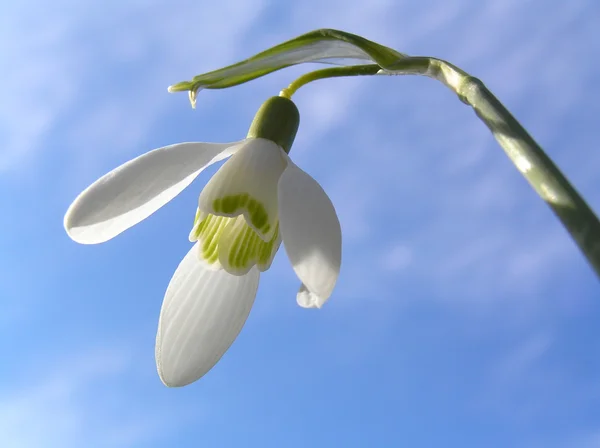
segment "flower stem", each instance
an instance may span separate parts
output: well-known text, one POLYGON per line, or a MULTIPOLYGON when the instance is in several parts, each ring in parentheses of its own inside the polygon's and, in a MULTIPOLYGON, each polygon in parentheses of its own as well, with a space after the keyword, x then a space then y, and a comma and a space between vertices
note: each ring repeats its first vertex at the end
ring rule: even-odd
POLYGON ((440 81, 458 95, 459 99, 473 108, 477 116, 485 123, 508 156, 538 194, 550 207, 571 235, 589 262, 596 274, 600 279, 600 221, 589 206, 549 157, 498 99, 491 93, 481 81, 449 63, 439 59, 427 57, 405 57, 391 64, 332 68, 320 70, 303 75, 283 90, 281 95, 290 97, 302 86, 314 80, 340 76, 379 75, 423 75, 440 81))
POLYGON ((309 83, 320 79, 324 79, 338 77, 357 76, 374 75, 381 70, 381 67, 375 64, 369 64, 365 65, 359 65, 327 68, 314 71, 304 74, 291 83, 288 87, 282 90, 279 95, 288 99, 290 99, 297 90, 303 86, 309 83))

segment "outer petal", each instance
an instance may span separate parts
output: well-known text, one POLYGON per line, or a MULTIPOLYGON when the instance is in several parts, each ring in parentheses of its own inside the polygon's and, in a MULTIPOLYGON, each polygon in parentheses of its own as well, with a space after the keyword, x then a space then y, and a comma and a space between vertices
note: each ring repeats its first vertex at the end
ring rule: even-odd
POLYGON ((331 201, 322 188, 313 178, 290 161, 280 180, 278 187, 278 194, 280 218, 280 230, 285 249, 295 271, 303 284, 297 296, 298 304, 303 307, 321 307, 331 294, 339 274, 341 263, 341 230, 339 221, 331 201))
POLYGON ((234 276, 223 270, 207 270, 198 259, 197 253, 199 249, 197 243, 183 259, 173 276, 167 289, 161 310, 156 341, 155 353, 158 372, 163 383, 170 387, 184 386, 198 380, 216 364, 238 335, 248 316, 257 291, 259 280, 259 272, 255 267, 244 276, 234 276))
POLYGON ((202 212, 223 216, 234 217, 243 213, 249 226, 253 228, 264 241, 269 241, 275 233, 278 215, 277 186, 280 177, 287 165, 285 153, 278 145, 267 139, 257 138, 248 140, 238 152, 222 166, 206 185, 199 197, 199 207, 202 212))
POLYGON ((109 240, 146 218, 172 199, 190 184, 204 168, 233 154, 241 145, 242 141, 222 144, 210 143, 181 143, 153 150, 124 164, 100 178, 80 194, 70 206, 64 218, 64 227, 70 237, 77 242, 84 244, 95 244, 109 240))

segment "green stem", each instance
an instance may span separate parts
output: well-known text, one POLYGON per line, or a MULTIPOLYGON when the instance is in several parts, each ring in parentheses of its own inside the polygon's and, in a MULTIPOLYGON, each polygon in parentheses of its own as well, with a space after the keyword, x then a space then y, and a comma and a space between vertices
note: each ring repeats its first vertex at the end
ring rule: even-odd
POLYGON ((391 64, 380 65, 383 69, 376 65, 348 67, 321 70, 304 75, 290 85, 286 91, 291 95, 300 87, 314 80, 335 76, 351 76, 372 74, 399 75, 423 75, 440 81, 458 95, 459 99, 472 107, 479 118, 485 123, 508 156, 538 194, 550 207, 566 228, 585 256, 600 279, 600 221, 589 206, 549 157, 505 107, 486 87, 481 81, 449 63, 439 59, 427 57, 406 57, 391 64))
POLYGON ((307 73, 303 75, 294 81, 286 88, 281 91, 279 95, 291 99, 292 95, 300 88, 305 85, 316 80, 338 77, 356 76, 375 75, 381 70, 381 67, 375 64, 368 64, 366 65, 358 65, 345 67, 335 67, 318 70, 307 73))

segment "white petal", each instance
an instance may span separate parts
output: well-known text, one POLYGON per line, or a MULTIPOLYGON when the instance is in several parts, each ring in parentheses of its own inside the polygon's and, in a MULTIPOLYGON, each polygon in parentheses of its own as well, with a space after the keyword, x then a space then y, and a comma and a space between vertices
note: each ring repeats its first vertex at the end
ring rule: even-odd
POLYGON ((255 267, 243 276, 234 276, 223 270, 214 271, 205 269, 197 257, 198 245, 197 243, 183 259, 173 276, 167 289, 161 310, 156 341, 155 353, 158 372, 163 383, 170 387, 184 386, 198 380, 216 364, 238 335, 246 320, 252 307, 259 283, 259 272, 255 267))
POLYGON ((70 206, 64 218, 64 227, 70 237, 77 242, 84 244, 94 244, 107 241, 146 218, 172 199, 190 184, 204 168, 229 156, 237 151, 243 141, 223 144, 209 143, 181 143, 153 150, 124 164, 100 178, 80 194, 70 206))
POLYGON ((324 302, 324 300, 315 294, 309 291, 307 287, 303 284, 302 284, 297 294, 297 301, 298 305, 304 308, 321 308, 324 302))
POLYGON ((341 263, 341 230, 339 221, 332 203, 322 188, 313 178, 290 161, 280 180, 278 188, 280 221, 280 230, 285 249, 295 271, 303 285, 298 294, 297 301, 300 306, 320 308, 332 293, 339 274, 341 263))
POLYGON ((221 216, 233 217, 243 214, 249 226, 255 230, 264 241, 269 241, 275 232, 278 217, 277 184, 287 164, 285 154, 279 146, 270 140, 259 138, 247 140, 241 149, 224 164, 210 180, 201 193, 199 200, 199 208, 203 212, 221 216))
POLYGON ((189 238, 190 242, 198 242, 198 258, 205 268, 212 270, 221 270, 223 267, 219 261, 219 249, 221 237, 229 222, 236 219, 203 213, 198 209, 193 229, 190 233, 189 238))
MULTIPOLYGON (((229 220, 220 236, 218 244, 218 259, 219 265, 228 272, 234 275, 245 275, 252 267, 256 265, 260 271, 265 271, 270 267, 281 242, 281 238, 278 226, 270 241, 266 242, 247 224, 243 215, 236 218, 228 218, 218 217, 221 219, 229 220)), ((208 257, 204 257, 210 259, 210 250, 206 250, 208 257)))

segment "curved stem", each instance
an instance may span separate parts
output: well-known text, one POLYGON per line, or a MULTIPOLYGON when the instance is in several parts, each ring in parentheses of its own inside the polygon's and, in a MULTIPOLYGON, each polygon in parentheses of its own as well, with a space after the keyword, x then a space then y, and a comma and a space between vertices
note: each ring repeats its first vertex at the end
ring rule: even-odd
POLYGON ((598 277, 600 277, 600 221, 589 206, 549 157, 506 108, 486 87, 483 82, 445 61, 434 58, 420 57, 401 60, 385 68, 384 74, 418 74, 433 78, 443 83, 457 94, 461 101, 471 106, 479 118, 485 123, 508 156, 538 194, 550 207, 563 224, 588 260, 598 277))
POLYGON ((321 70, 307 74, 294 81, 286 91, 291 95, 300 87, 314 80, 337 76, 350 76, 374 74, 387 75, 422 75, 438 80, 456 93, 460 100, 472 107, 479 118, 485 123, 508 156, 538 194, 550 207, 568 231, 600 279, 600 221, 589 206, 549 157, 506 108, 486 87, 481 81, 448 62, 439 59, 427 57, 405 57, 391 64, 347 67, 321 70))
POLYGON ((367 64, 365 65, 361 65, 326 68, 307 73, 301 76, 294 81, 286 88, 280 92, 280 96, 290 99, 295 92, 304 85, 317 80, 338 77, 358 76, 375 75, 381 70, 381 67, 375 64, 367 64))

